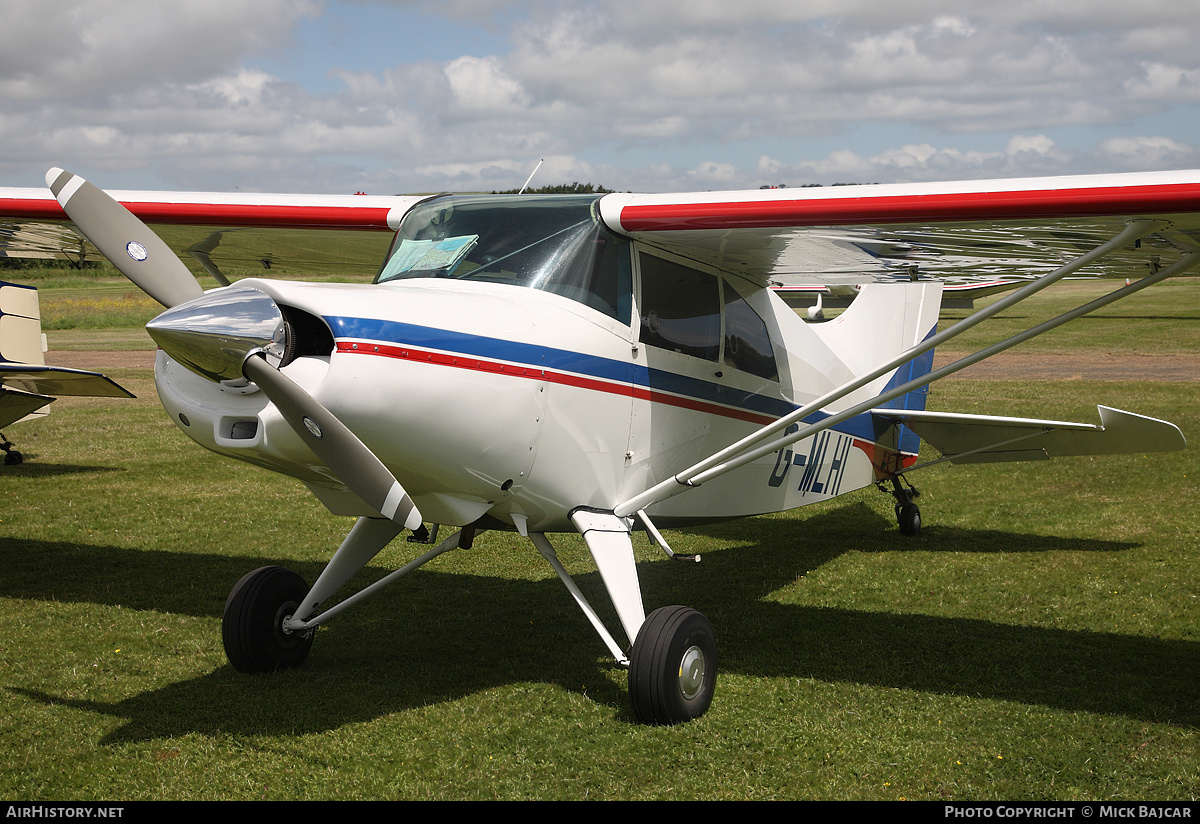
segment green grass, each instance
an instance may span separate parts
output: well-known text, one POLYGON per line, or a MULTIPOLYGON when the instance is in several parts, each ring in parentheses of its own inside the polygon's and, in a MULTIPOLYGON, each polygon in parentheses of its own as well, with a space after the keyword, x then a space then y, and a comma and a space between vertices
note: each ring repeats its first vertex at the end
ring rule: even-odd
MULTIPOLYGON (((157 404, 149 372, 127 368, 110 373, 139 396, 136 400, 60 399, 46 418, 6 430, 28 460, 0 475, 0 794, 11 800, 256 799, 1052 799, 1195 800, 1200 791, 1200 613, 1195 582, 1200 539, 1195 445, 1180 453, 997 466, 939 466, 915 475, 926 525, 914 540, 898 535, 889 497, 870 489, 799 511, 668 533, 676 551, 702 553, 702 564, 672 563, 635 538, 647 606, 684 602, 706 613, 717 630, 722 670, 714 706, 702 720, 670 729, 633 724, 621 671, 532 546, 513 534, 486 533, 470 551, 450 553, 322 628, 303 668, 265 676, 238 675, 225 661, 218 627, 226 593, 244 572, 267 563, 285 564, 313 581, 350 522, 330 516, 295 482, 205 453, 176 431, 157 404)), ((1200 383, 1030 382, 951 380, 934 387, 931 408, 1092 420, 1096 401, 1172 420, 1195 442, 1200 435, 1200 383)), ((1094 326, 1102 342, 1169 310, 1187 319, 1198 302, 1185 290, 1167 307, 1133 310, 1094 326)), ((601 585, 578 538, 559 536, 554 541, 587 594, 602 603, 601 585)), ((118 328, 56 332, 78 349, 138 334, 118 328)), ((1131 345, 1151 351, 1188 351, 1175 329, 1137 335, 1131 345)), ((415 553, 403 542, 386 549, 361 576, 374 581, 415 553)))
MULTIPOLYGON (((1013 352, 1093 352, 1099 354, 1134 352, 1146 354, 1200 353, 1200 301, 1196 298, 1200 277, 1170 279, 1080 318, 1047 334, 1022 343, 1013 352)), ((974 350, 1008 335, 1018 332, 1091 300, 1114 291, 1124 285, 1122 281, 1101 280, 1097 281, 1073 281, 1061 283, 977 326, 946 346, 955 351, 974 350)), ((943 310, 941 329, 973 310, 943 310)), ((977 302, 981 307, 1002 297, 998 296, 977 302)))

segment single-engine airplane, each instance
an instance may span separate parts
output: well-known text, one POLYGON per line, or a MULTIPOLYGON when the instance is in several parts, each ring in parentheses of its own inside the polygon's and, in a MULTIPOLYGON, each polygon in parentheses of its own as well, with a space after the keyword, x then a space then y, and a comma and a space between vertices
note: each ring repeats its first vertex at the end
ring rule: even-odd
MULTIPOLYGON (((100 373, 45 364, 38 295, 35 287, 0 281, 0 430, 35 415, 58 396, 133 397, 131 393, 100 373)), ((4 453, 4 464, 10 466, 23 463, 23 455, 0 432, 0 448, 4 453)))
POLYGON ((0 215, 14 221, 70 221, 124 273, 168 309, 146 327, 159 346, 154 374, 162 404, 183 433, 210 450, 297 478, 332 512, 359 519, 314 584, 278 566, 251 571, 232 588, 223 615, 223 641, 230 663, 247 673, 298 666, 308 655, 316 628, 374 591, 487 529, 516 530, 550 563, 615 659, 627 667, 632 712, 640 723, 673 724, 701 716, 711 704, 717 673, 717 646, 710 622, 690 607, 664 606, 646 615, 630 538, 636 528, 676 559, 660 529, 790 509, 874 484, 894 495, 900 533, 916 533, 922 519, 909 481, 922 438, 955 463, 1183 449, 1184 437, 1172 424, 1100 406, 1100 425, 926 411, 925 387, 943 376, 1200 263, 1200 172, 667 195, 332 197, 105 192, 57 167, 45 176, 54 201, 38 190, 0 190, 0 215), (204 292, 171 248, 143 222, 203 225, 205 266, 219 268, 222 246, 266 227, 374 229, 393 233, 373 284, 331 284, 248 279, 204 292), (1078 274, 1136 277, 1137 281, 947 366, 932 369, 933 348, 1061 279, 1078 274), (548 535, 580 532, 597 566, 626 640, 608 629, 560 563, 548 535), (1004 276, 1019 287, 942 332, 935 330, 945 279, 964 272, 982 283, 1004 276), (807 323, 772 290, 803 283, 854 285, 855 300, 833 321, 807 323), (380 581, 335 603, 338 589, 404 530, 432 547, 380 581), (832 267, 814 251, 825 248, 872 258, 874 267, 848 272, 843 254, 832 267), (437 543, 438 526, 456 529, 437 543))

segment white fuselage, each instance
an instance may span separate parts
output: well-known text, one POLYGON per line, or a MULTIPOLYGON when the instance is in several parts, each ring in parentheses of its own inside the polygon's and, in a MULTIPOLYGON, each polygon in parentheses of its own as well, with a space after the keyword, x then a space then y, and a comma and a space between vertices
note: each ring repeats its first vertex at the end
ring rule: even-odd
MULTIPOLYGON (((418 278, 379 285, 334 285, 242 280, 280 303, 320 317, 334 334, 335 350, 328 356, 300 357, 282 371, 346 424, 393 472, 429 522, 463 526, 486 516, 533 532, 574 531, 567 515, 579 506, 607 510, 824 392, 860 368, 835 348, 838 329, 809 327, 765 289, 753 295, 756 310, 767 318, 780 362, 780 380, 766 380, 717 363, 639 343, 638 330, 561 295, 510 285, 418 278)), ((885 459, 868 425, 857 418, 658 505, 649 513, 665 525, 713 520, 787 509, 871 484, 885 459)), ((160 397, 172 418, 190 437, 209 449, 299 478, 336 514, 376 515, 330 474, 255 386, 221 385, 187 370, 160 350, 155 370, 160 397)), ((892 337, 912 338, 924 320, 908 319, 892 337)), ((886 378, 845 400, 847 404, 878 392, 886 378)))

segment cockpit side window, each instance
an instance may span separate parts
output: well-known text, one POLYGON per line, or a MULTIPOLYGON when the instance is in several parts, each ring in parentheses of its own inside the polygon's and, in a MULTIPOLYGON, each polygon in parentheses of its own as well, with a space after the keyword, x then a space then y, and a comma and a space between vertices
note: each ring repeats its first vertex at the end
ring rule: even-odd
POLYGON ((659 257, 641 253, 638 258, 641 277, 640 318, 640 340, 645 344, 712 361, 719 360, 721 344, 721 318, 720 285, 717 277, 659 257))

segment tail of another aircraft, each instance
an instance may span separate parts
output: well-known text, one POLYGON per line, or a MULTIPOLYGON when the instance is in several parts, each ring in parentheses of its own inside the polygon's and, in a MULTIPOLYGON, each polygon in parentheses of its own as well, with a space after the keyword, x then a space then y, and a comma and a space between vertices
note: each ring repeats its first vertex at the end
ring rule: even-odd
POLYGON ((39 303, 37 289, 31 287, 0 281, 0 361, 39 365, 44 365, 44 338, 41 332, 39 303))
MULTIPOLYGON (((115 397, 134 397, 101 373, 45 365, 44 354, 46 350, 45 338, 41 331, 39 302, 36 288, 0 281, 0 429, 37 413, 58 395, 73 395, 115 397)), ((11 444, 0 434, 0 448, 5 454, 4 463, 9 464, 20 462, 20 454, 11 449, 11 444)))
MULTIPOLYGON (((30 364, 37 366, 44 365, 44 338, 41 332, 38 296, 35 288, 0 281, 0 365, 18 369, 30 364)), ((37 411, 50 402, 53 398, 39 394, 8 388, 4 380, 0 385, 0 428, 44 412, 37 411)), ((6 466, 22 462, 22 454, 12 448, 12 444, 0 432, 0 450, 4 452, 3 462, 6 466)), ((9 375, 7 368, 0 374, 9 375)))

